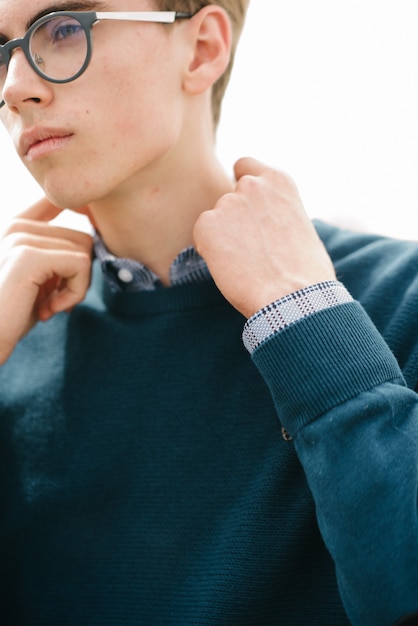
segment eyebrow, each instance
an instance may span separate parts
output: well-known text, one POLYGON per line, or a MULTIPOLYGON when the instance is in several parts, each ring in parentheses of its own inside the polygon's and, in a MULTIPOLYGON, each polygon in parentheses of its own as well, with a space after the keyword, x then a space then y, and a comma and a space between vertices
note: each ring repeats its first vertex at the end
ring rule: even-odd
MULTIPOLYGON (((99 10, 105 9, 105 3, 98 0, 86 0, 70 1, 66 0, 62 3, 56 2, 45 7, 30 18, 25 25, 25 32, 29 29, 31 25, 43 16, 56 11, 76 11, 99 10)), ((0 43, 3 44, 10 40, 8 36, 1 32, 0 33, 0 43)))
POLYGON ((66 1, 61 4, 54 3, 44 8, 33 16, 26 24, 26 30, 28 30, 32 24, 45 15, 53 12, 60 11, 77 11, 101 9, 104 5, 104 3, 98 1, 83 0, 79 1, 75 1, 71 2, 66 1))

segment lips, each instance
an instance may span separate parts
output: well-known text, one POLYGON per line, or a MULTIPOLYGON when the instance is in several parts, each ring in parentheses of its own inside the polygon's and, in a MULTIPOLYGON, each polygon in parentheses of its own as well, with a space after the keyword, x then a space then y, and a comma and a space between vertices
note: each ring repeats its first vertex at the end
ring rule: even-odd
POLYGON ((72 133, 62 129, 36 128, 22 134, 19 141, 19 154, 23 157, 28 157, 32 153, 36 151, 40 152, 43 148, 45 152, 49 148, 52 150, 61 146, 72 136, 72 133))

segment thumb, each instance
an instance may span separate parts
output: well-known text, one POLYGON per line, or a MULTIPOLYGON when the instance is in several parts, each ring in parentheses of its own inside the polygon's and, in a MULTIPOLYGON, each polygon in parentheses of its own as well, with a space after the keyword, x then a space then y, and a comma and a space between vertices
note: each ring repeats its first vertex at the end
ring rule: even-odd
POLYGON ((62 208, 60 208, 53 204, 45 197, 44 197, 24 211, 17 216, 18 218, 27 219, 37 220, 46 222, 52 220, 62 212, 62 208))
POLYGON ((246 175, 255 176, 259 176, 271 168, 265 164, 253 158, 249 157, 243 157, 236 162, 234 166, 234 170, 235 176, 237 181, 242 177, 246 175))
MULTIPOLYGON (((18 218, 35 220, 49 222, 60 215, 64 209, 57 206, 52 203, 45 197, 43 197, 17 216, 18 218)), ((86 216, 95 229, 96 225, 88 205, 77 208, 71 210, 75 212, 86 216)))

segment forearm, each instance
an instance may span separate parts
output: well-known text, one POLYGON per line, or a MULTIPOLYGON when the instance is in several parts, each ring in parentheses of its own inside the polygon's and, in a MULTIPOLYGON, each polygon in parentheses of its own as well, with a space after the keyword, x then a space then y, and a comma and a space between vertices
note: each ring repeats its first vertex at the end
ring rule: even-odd
POLYGON ((406 387, 397 363, 389 349, 358 303, 353 302, 317 313, 279 333, 255 351, 253 358, 271 389, 281 422, 292 437, 316 503, 318 520, 325 542, 335 561, 342 597, 352 622, 359 625, 392 624, 403 615, 418 609, 418 541, 417 518, 418 418, 417 395, 406 387))

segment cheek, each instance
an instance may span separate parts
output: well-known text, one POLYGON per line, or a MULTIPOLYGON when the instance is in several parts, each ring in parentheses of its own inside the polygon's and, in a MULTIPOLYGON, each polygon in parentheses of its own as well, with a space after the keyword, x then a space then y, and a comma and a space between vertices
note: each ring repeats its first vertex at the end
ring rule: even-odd
POLYGON ((108 101, 107 110, 103 126, 103 131, 112 137, 112 144, 116 145, 126 141, 129 145, 133 141, 142 142, 146 146, 153 141, 158 142, 165 137, 166 141, 170 141, 180 133, 182 114, 182 100, 167 82, 153 80, 143 80, 135 74, 124 76, 123 80, 117 79, 112 86, 112 96, 108 101))
MULTIPOLYGON (((152 124, 157 117, 167 117, 173 105, 178 101, 178 97, 181 91, 181 81, 176 72, 176 64, 169 59, 173 56, 173 51, 165 35, 157 39, 157 44, 151 39, 135 33, 129 41, 125 42, 123 54, 119 55, 108 53, 103 54, 100 59, 100 74, 105 83, 99 90, 105 94, 108 104, 117 115, 119 109, 126 110, 127 106, 136 115, 152 124)), ((121 130, 126 127, 121 119, 121 130)))
POLYGON ((16 145, 19 137, 19 121, 15 115, 13 120, 11 113, 6 106, 2 109, 1 108, 0 119, 2 124, 6 130, 12 141, 14 146, 16 145))

